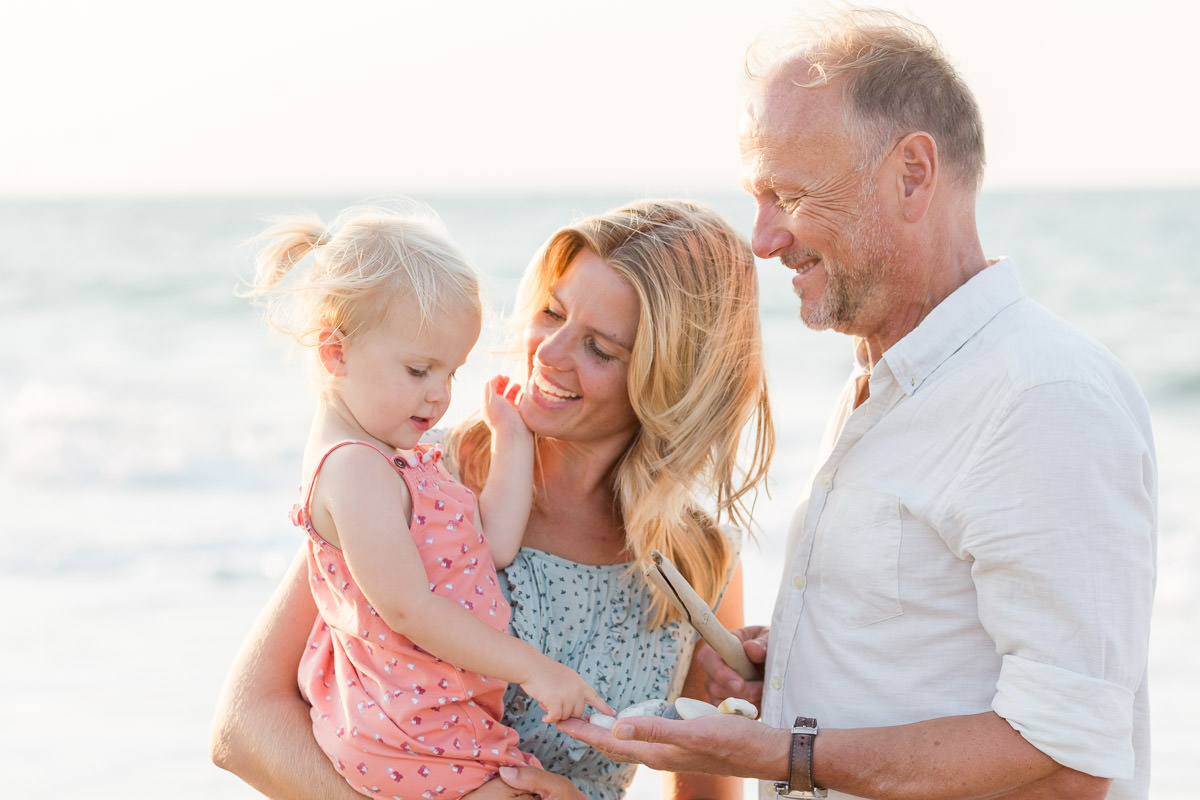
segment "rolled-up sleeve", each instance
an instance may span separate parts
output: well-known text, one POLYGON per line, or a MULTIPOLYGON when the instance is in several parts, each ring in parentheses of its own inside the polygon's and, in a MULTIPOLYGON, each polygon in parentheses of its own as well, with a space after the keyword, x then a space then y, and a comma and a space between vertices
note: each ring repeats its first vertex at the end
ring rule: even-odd
POLYGON ((960 476, 960 484, 950 492, 962 523, 959 549, 971 559, 981 622, 1002 660, 992 707, 1033 745, 1064 766, 1102 777, 1127 778, 1134 774, 1134 697, 1145 678, 1155 575, 1156 475, 1148 424, 1117 388, 1063 379, 1037 385, 1016 394, 1014 402, 995 417, 991 434, 982 438, 974 465, 960 476))

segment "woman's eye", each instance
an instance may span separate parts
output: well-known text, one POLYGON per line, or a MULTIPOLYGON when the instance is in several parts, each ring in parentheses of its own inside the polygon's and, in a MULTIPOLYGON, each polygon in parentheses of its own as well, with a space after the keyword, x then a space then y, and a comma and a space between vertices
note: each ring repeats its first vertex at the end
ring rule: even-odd
POLYGON ((598 347, 594 339, 590 338, 586 341, 586 348, 598 358, 604 361, 611 361, 616 359, 616 356, 607 353, 598 347))
POLYGON ((541 314, 555 321, 562 321, 565 317, 561 314, 548 306, 542 309, 541 314))

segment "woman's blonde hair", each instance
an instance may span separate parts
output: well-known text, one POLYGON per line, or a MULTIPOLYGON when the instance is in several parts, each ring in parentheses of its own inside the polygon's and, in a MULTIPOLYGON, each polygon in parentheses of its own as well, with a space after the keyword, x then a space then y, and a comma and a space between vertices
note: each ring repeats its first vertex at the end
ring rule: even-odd
POLYGON ((328 228, 315 214, 278 219, 252 241, 263 243, 255 261, 256 275, 247 295, 266 306, 268 322, 306 347, 317 347, 322 330, 337 329, 345 342, 382 321, 398 300, 412 300, 417 308, 419 330, 431 325, 434 316, 455 308, 481 314, 480 282, 476 271, 449 237, 437 216, 425 207, 413 205, 402 210, 362 206, 345 209, 328 228), (311 263, 298 280, 285 280, 295 267, 311 255, 311 263))
MULTIPOLYGON (((760 331, 755 264, 749 245, 714 211, 689 201, 644 201, 579 221, 555 233, 535 256, 524 277, 515 313, 521 321, 532 319, 547 303, 552 288, 581 250, 591 250, 627 280, 640 298, 640 315, 628 372, 628 394, 641 428, 613 469, 612 486, 635 565, 644 562, 653 548, 667 555, 710 604, 716 603, 732 565, 733 550, 717 525, 728 522, 748 530, 753 497, 764 479, 774 447, 774 432, 768 403, 760 331), (744 428, 753 422, 751 454, 745 467, 739 467, 744 428)), ((453 436, 464 481, 477 486, 488 471, 487 429, 476 425, 453 436)), ((650 624, 657 625, 678 616, 662 597, 657 598, 650 624)))
POLYGON ((808 64, 809 81, 796 83, 803 88, 819 87, 841 77, 846 129, 859 144, 863 170, 877 164, 903 136, 918 130, 931 134, 946 165, 965 184, 980 188, 986 161, 982 118, 973 94, 944 53, 932 32, 925 26, 893 12, 876 9, 854 9, 806 22, 804 32, 792 36, 794 43, 780 47, 760 40, 747 52, 746 69, 752 79, 775 74, 778 68, 794 64, 808 64))

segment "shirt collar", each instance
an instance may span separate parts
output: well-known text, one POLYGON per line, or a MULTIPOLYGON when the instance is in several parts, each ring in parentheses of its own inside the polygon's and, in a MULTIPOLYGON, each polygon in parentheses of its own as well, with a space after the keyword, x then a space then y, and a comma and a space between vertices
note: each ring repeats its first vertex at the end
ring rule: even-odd
POLYGON ((1014 265, 1010 259, 1002 258, 982 270, 948 296, 927 315, 918 326, 885 352, 880 360, 886 363, 902 391, 911 396, 934 371, 991 321, 1000 311, 1024 297, 1014 265))

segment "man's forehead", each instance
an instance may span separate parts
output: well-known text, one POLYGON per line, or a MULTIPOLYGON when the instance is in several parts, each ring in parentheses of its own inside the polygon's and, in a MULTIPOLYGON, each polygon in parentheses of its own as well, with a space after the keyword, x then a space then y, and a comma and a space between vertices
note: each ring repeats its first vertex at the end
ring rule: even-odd
POLYGON ((762 81, 756 88, 748 102, 739 129, 743 151, 747 147, 760 147, 766 144, 796 146, 843 135, 842 97, 838 86, 828 84, 810 88, 796 85, 797 76, 804 77, 804 70, 776 73, 762 81))

